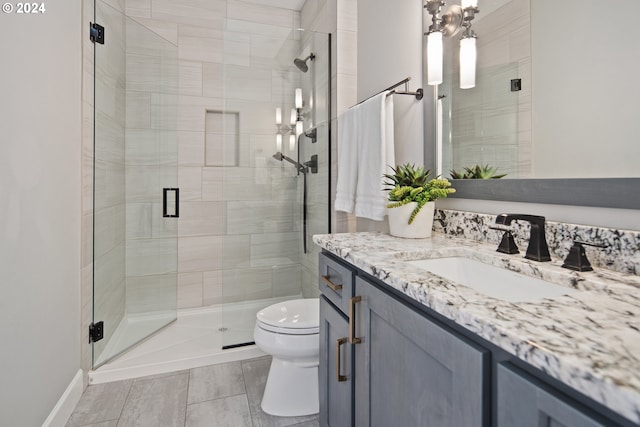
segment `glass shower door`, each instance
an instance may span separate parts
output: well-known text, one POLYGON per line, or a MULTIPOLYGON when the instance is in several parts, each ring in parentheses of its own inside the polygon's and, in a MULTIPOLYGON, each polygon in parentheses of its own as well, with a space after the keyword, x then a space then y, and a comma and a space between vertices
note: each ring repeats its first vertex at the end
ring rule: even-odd
POLYGON ((179 196, 177 188, 177 47, 101 1, 95 3, 95 22, 105 27, 105 44, 94 43, 94 231, 93 324, 103 323, 103 339, 93 342, 93 367, 98 367, 176 319, 177 309, 177 223, 179 212, 179 196))

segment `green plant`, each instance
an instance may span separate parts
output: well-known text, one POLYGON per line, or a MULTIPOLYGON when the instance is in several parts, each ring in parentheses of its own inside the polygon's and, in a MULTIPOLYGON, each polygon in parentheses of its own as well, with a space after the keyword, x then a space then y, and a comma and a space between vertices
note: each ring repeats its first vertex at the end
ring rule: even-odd
POLYGON ((497 174, 497 167, 492 167, 488 165, 476 165, 471 167, 464 167, 464 172, 459 172, 455 170, 450 170, 451 178, 454 179, 496 179, 503 178, 507 174, 497 174))
POLYGON ((389 191, 388 198, 390 202, 387 206, 389 208, 394 208, 402 206, 415 201, 417 204, 410 216, 408 223, 411 224, 418 213, 427 202, 446 197, 450 194, 455 192, 448 180, 443 178, 437 178, 429 179, 430 171, 408 163, 392 168, 394 174, 386 174, 383 176, 389 180, 384 183, 389 191))

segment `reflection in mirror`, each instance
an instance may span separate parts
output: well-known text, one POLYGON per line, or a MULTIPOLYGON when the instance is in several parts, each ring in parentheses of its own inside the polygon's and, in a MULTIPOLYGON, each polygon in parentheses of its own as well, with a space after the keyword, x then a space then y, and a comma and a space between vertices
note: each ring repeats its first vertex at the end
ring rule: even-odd
MULTIPOLYGON (((640 156, 638 105, 640 86, 634 83, 640 73, 640 43, 633 25, 621 25, 612 30, 602 30, 603 4, 578 0, 479 0, 480 12, 473 24, 478 36, 478 63, 476 88, 458 89, 458 38, 445 40, 445 82, 438 87, 437 115, 440 123, 436 144, 439 148, 439 172, 448 177, 451 170, 459 171, 477 165, 488 165, 498 168, 498 173, 507 174, 506 178, 587 178, 640 177, 637 161, 640 156)), ((633 10, 637 0, 613 0, 606 3, 606 9, 615 14, 633 10)))

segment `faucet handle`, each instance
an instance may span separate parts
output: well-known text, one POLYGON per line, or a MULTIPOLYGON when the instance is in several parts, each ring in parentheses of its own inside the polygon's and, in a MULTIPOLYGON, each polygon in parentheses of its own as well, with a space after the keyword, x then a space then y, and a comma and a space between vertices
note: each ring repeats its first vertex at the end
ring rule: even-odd
POLYGON ((576 271, 593 271, 593 269, 588 259, 587 259, 585 250, 583 245, 601 248, 605 248, 606 245, 592 243, 576 240, 575 241, 561 267, 566 268, 576 271))
POLYGON ((504 231, 501 241, 498 247, 497 252, 509 254, 515 254, 520 252, 517 246, 513 237, 512 232, 513 228, 509 226, 499 225, 493 225, 488 228, 497 230, 504 231))

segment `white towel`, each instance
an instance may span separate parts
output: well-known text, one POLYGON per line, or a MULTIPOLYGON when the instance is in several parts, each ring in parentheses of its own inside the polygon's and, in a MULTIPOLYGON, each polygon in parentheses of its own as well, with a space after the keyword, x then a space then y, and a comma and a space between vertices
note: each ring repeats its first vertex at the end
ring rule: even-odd
POLYGON ((338 168, 335 210, 353 213, 355 204, 355 197, 357 181, 358 165, 357 147, 358 149, 359 104, 341 113, 338 119, 338 168))
POLYGON ((393 106, 393 97, 386 91, 371 98, 360 104, 359 115, 358 149, 357 153, 358 165, 355 208, 354 212, 357 216, 379 221, 383 221, 386 214, 387 195, 383 188, 383 174, 391 172, 391 167, 395 165, 394 147, 393 106))

